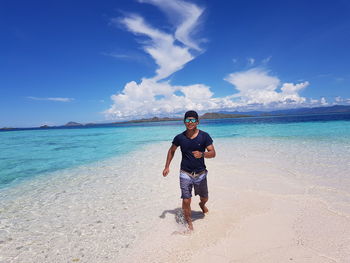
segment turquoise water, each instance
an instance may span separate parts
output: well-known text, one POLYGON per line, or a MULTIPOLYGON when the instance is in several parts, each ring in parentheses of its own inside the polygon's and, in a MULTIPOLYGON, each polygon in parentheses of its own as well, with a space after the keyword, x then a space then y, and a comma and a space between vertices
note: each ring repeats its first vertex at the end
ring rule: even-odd
MULTIPOLYGON (((169 141, 169 146, 173 137, 184 130, 182 122, 163 122, 159 123, 138 124, 129 126, 123 125, 112 127, 84 128, 69 129, 25 130, 6 132, 0 132, 0 187, 9 186, 36 176, 43 176, 54 171, 91 163, 114 156, 123 155, 146 144, 164 141, 169 141)), ((215 120, 203 121, 198 128, 208 131, 216 143, 214 138, 229 138, 238 139, 243 137, 268 138, 277 138, 289 140, 303 141, 307 140, 320 141, 346 145, 350 145, 350 115, 324 115, 316 117, 314 116, 274 117, 215 120)))

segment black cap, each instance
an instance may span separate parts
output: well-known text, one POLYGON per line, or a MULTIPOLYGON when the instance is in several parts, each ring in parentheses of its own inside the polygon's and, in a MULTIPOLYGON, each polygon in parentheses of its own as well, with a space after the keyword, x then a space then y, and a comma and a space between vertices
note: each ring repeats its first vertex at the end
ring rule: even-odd
POLYGON ((194 111, 190 110, 192 111, 187 111, 184 116, 184 120, 185 119, 189 117, 192 117, 197 119, 198 121, 198 115, 196 111, 194 111))

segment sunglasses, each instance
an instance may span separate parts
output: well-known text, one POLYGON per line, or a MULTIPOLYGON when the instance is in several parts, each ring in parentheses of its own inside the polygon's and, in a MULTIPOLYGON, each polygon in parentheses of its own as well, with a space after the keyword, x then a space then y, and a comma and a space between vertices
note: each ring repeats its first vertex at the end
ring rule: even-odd
POLYGON ((185 119, 185 123, 196 123, 197 121, 197 119, 185 119))

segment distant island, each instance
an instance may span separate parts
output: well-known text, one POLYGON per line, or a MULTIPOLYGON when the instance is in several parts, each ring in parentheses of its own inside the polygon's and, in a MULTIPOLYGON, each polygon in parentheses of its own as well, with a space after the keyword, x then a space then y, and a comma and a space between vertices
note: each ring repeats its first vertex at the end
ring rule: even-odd
MULTIPOLYGON (((213 119, 232 118, 238 118, 247 117, 251 117, 254 115, 243 114, 239 114, 221 113, 206 113, 202 115, 201 114, 200 119, 213 119)), ((149 122, 153 122, 172 121, 180 121, 184 119, 180 118, 173 118, 165 117, 161 118, 157 117, 152 117, 154 118, 145 118, 136 120, 132 120, 123 122, 114 122, 117 123, 132 123, 149 122)))
MULTIPOLYGON (((336 105, 332 106, 326 107, 304 108, 290 109, 285 110, 269 111, 259 111, 237 112, 239 111, 231 112, 224 111, 218 112, 214 112, 206 113, 200 116, 200 119, 217 119, 234 118, 238 118, 272 116, 304 115, 328 114, 335 113, 350 113, 350 106, 342 105, 336 105)), ((107 123, 91 123, 83 124, 76 122, 70 121, 64 125, 58 126, 53 126, 43 125, 39 127, 27 128, 18 128, 6 127, 0 128, 0 131, 9 131, 21 129, 48 129, 52 128, 79 127, 84 127, 107 126, 119 124, 129 124, 134 123, 153 122, 176 121, 181 121, 183 118, 159 117, 153 117, 151 118, 145 118, 133 120, 117 122, 107 123)))
POLYGON ((233 113, 235 114, 229 113, 205 113, 199 118, 202 119, 215 119, 232 118, 238 118, 249 117, 253 117, 253 115, 245 114, 239 114, 233 113))
POLYGON ((71 122, 73 121, 69 122, 63 126, 73 127, 71 126, 83 126, 83 124, 75 122, 71 122))

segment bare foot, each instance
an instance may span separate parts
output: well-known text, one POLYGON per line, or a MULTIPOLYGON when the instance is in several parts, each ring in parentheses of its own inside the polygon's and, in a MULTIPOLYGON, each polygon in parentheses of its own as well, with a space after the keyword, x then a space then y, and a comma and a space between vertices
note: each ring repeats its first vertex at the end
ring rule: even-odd
POLYGON ((203 213, 205 214, 209 212, 208 208, 204 205, 206 204, 202 204, 200 201, 199 205, 202 210, 203 213))
POLYGON ((189 231, 193 231, 194 230, 193 227, 192 221, 188 221, 188 229, 189 231))

